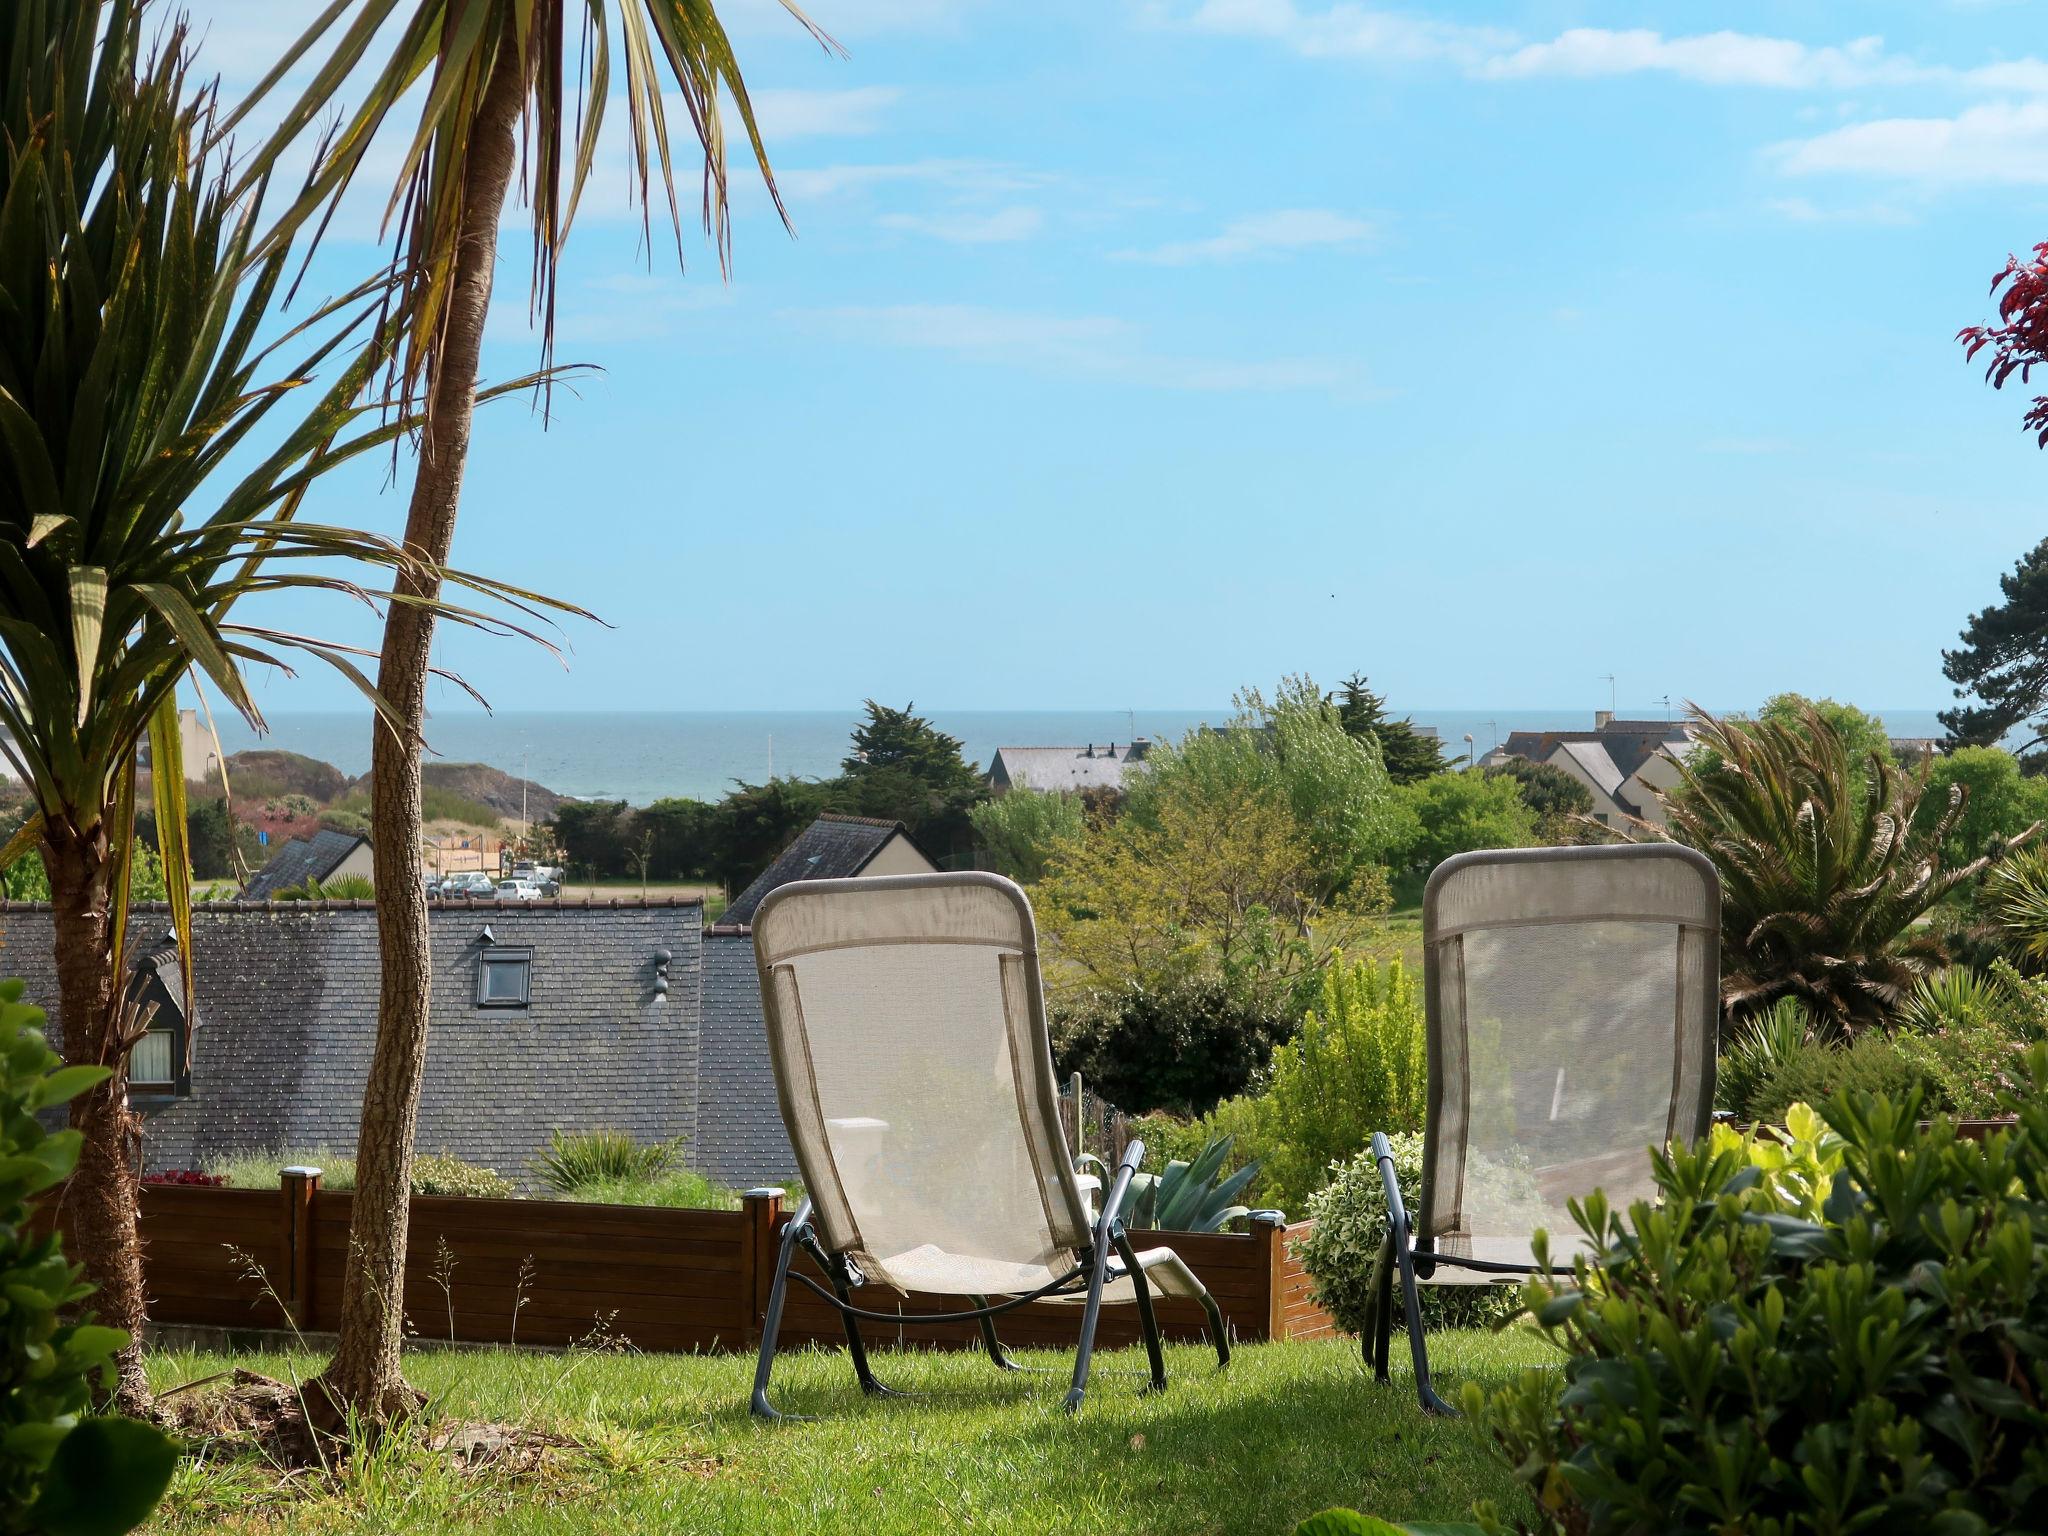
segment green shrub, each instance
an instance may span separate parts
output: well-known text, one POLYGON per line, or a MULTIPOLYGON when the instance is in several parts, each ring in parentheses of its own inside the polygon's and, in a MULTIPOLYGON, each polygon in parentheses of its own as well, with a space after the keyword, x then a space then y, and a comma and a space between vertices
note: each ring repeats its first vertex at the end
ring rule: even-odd
POLYGON ((597 1128, 589 1131, 569 1132, 558 1129, 550 1133, 549 1143, 538 1158, 537 1169, 542 1185, 559 1193, 573 1193, 593 1185, 652 1181, 670 1169, 680 1154, 680 1141, 640 1144, 629 1133, 609 1128, 597 1128))
POLYGON ((1871 1031, 1844 1045, 1811 1040, 1775 1064, 1757 1086, 1746 1105, 1746 1119, 1759 1124, 1781 1124, 1790 1105, 1796 1102, 1816 1103, 1843 1092, 1875 1093, 1901 1097, 1910 1092, 1925 1092, 1929 1083, 1922 1061, 1901 1051, 1896 1039, 1871 1031))
MULTIPOLYGON (((270 1153, 240 1153, 210 1161, 205 1171, 224 1179, 231 1188, 277 1189, 280 1169, 293 1166, 320 1168, 323 1189, 346 1192, 355 1189, 356 1161, 353 1156, 335 1154, 323 1148, 311 1150, 282 1150, 270 1153)), ((516 1183, 491 1169, 467 1162, 446 1151, 415 1154, 410 1190, 413 1195, 459 1195, 486 1198, 514 1198, 518 1192, 516 1183)))
POLYGON ((1212 1132, 1238 1131, 1245 1154, 1264 1163, 1256 1197, 1264 1204, 1298 1212, 1327 1179, 1329 1168, 1362 1152, 1373 1133, 1419 1130, 1426 1107, 1426 1016, 1419 983, 1399 960, 1346 962, 1341 955, 1323 971, 1321 1005, 1306 1016, 1295 1040, 1276 1049, 1264 1091, 1219 1110, 1212 1132))
POLYGON ((1053 1023, 1054 1057, 1061 1076, 1080 1071, 1089 1090, 1130 1113, 1167 1109, 1198 1114, 1226 1097, 1243 1091, 1272 1060, 1275 1046, 1292 1027, 1283 1011, 1246 999, 1219 980, 1202 977, 1158 988, 1136 983, 1092 994, 1076 1005, 1056 1011, 1053 1023))
POLYGON ((129 1341, 123 1331, 95 1325, 76 1309, 92 1291, 65 1257, 55 1231, 37 1231, 31 1215, 39 1197, 68 1176, 80 1152, 78 1131, 46 1131, 36 1112, 62 1105, 108 1075, 102 1067, 63 1067, 41 1033, 42 1011, 21 1003, 22 982, 0 982, 0 1298, 0 1480, 0 1532, 48 1532, 55 1536, 116 1536, 140 1524, 162 1495, 176 1465, 177 1449, 159 1430, 135 1420, 88 1417, 95 1384, 110 1388, 114 1380, 113 1354, 129 1341))
POLYGON ((477 1165, 445 1152, 415 1154, 410 1185, 411 1194, 426 1196, 462 1196, 482 1198, 513 1198, 518 1192, 514 1182, 489 1168, 477 1165))
MULTIPOLYGON (((741 1203, 737 1193, 693 1171, 677 1168, 654 1177, 623 1179, 596 1179, 556 1196, 562 1200, 585 1203, 664 1207, 678 1209, 739 1210, 741 1203)), ((792 1209, 802 1200, 801 1189, 786 1185, 785 1207, 792 1209)))
MULTIPOLYGON (((1295 1247, 1312 1282, 1316 1302, 1330 1312, 1340 1327, 1357 1334, 1363 1331, 1376 1261, 1389 1226, 1383 1179, 1369 1149, 1337 1167, 1326 1186, 1307 1201, 1307 1214, 1316 1225, 1295 1247)), ((1520 1301, 1511 1285, 1428 1285, 1419 1289, 1425 1330, 1492 1325, 1515 1315, 1520 1301)), ((1419 1132, 1390 1135, 1398 1184, 1411 1216, 1420 1212, 1423 1137, 1419 1132)))
MULTIPOLYGON (((1524 1289, 1538 1330, 1564 1353, 1565 1371, 1530 1371, 1489 1397, 1468 1385, 1463 1398, 1534 1495, 1539 1530, 1585 1536, 1631 1533, 1987 1532, 2039 1529, 2048 1475, 2048 1155, 2048 1047, 2033 1049, 2018 1130, 1967 1143, 1944 1120, 1922 1129, 1923 1098, 1838 1097, 1821 1110, 1840 1140, 1841 1167, 1822 1202, 1822 1220, 1761 1173, 1731 1135, 1652 1159, 1661 1199, 1619 1213, 1594 1196, 1577 1213, 1595 1253, 1570 1281, 1535 1280, 1524 1289)), ((1498 1515, 1481 1509, 1482 1524, 1503 1531, 1498 1515)))
POLYGON ((1786 997, 1734 1027, 1734 1034, 1717 1062, 1716 1095, 1718 1106, 1749 1122, 1758 1118, 1754 1109, 1771 1074, 1808 1049, 1811 1031, 1810 1016, 1797 998, 1786 997))
MULTIPOLYGON (((1233 1150, 1232 1138, 1226 1136, 1205 1144, 1192 1160, 1170 1159, 1157 1174, 1140 1171, 1134 1175, 1116 1214, 1129 1227, 1177 1231, 1214 1232, 1249 1213, 1238 1198, 1259 1172, 1256 1161, 1225 1171, 1233 1150)), ((1114 1176, 1113 1171, 1091 1158, 1106 1181, 1114 1176)))

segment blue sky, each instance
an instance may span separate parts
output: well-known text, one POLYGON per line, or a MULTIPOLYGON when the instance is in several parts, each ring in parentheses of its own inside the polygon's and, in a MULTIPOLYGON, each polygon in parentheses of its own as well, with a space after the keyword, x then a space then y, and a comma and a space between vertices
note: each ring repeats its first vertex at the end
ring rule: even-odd
MULTIPOLYGON (((577 626, 567 672, 526 644, 448 636, 442 655, 502 708, 838 708, 869 694, 954 708, 1206 705, 1288 671, 1367 671, 1403 706, 1577 707, 1668 694, 1736 708, 1788 687, 1894 708, 1944 702, 1938 652, 2047 526, 2048 460, 2017 427, 2024 400, 1988 391, 1951 338, 1991 312, 1985 285, 2006 254, 2048 238, 2048 62, 2027 52, 2038 4, 1772 4, 1700 6, 1513 4, 1398 10, 1322 0, 819 0, 812 14, 851 54, 827 57, 769 0, 727 0, 798 238, 736 167, 733 280, 691 231, 683 273, 659 223, 651 259, 623 193, 624 133, 613 134, 562 270, 559 356, 605 370, 557 401, 547 430, 522 402, 493 407, 477 432, 456 561, 589 605, 614 627, 577 626)), ((193 6, 231 91, 285 41, 294 7, 223 0, 193 6)), ((508 222, 486 369, 502 377, 530 367, 523 226, 508 222)), ((306 515, 398 528, 404 502, 377 467, 323 486, 306 515)), ((333 289, 374 262, 374 205, 344 216, 313 277, 333 289)), ((309 675, 260 689, 266 710, 342 707, 347 684, 309 675)), ((275 603, 268 618, 367 636, 345 610, 275 603)))

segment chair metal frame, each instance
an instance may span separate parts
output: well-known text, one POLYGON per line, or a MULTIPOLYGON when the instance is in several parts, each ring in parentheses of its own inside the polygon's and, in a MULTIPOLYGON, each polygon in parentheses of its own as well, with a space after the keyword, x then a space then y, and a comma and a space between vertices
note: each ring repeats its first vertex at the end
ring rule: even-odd
MULTIPOLYGON (((1433 1276, 1439 1263, 1482 1274, 1528 1277, 1538 1272, 1536 1264, 1485 1260, 1435 1251, 1433 1237, 1416 1238, 1414 1223, 1399 1188, 1390 1141, 1384 1132, 1374 1132, 1370 1146, 1382 1178, 1389 1219, 1368 1292, 1366 1322, 1361 1342, 1364 1359, 1381 1385, 1390 1382, 1391 1335, 1394 1309, 1393 1286, 1398 1275, 1418 1399, 1427 1414, 1457 1417, 1459 1413, 1433 1387, 1420 1311, 1419 1284, 1433 1276)), ((1719 876, 1711 860, 1698 851, 1673 842, 1562 848, 1475 851, 1448 858, 1432 872, 1424 894, 1425 998, 1429 1081, 1423 1186, 1427 1203, 1441 1111, 1443 1031, 1438 984, 1437 904, 1443 885, 1460 871, 1478 865, 1507 862, 1554 863, 1602 859, 1678 858, 1692 865, 1703 877, 1718 912, 1719 876)), ((1706 1013, 1709 1034, 1697 1099, 1689 1116, 1693 1138, 1705 1135, 1711 1123, 1714 1088, 1713 1034, 1718 1028, 1715 1011, 1706 1013)), ((1552 1265, 1547 1274, 1572 1275, 1573 1267, 1552 1265)), ((1708 951, 1717 971, 1718 949, 1708 951)))
MULTIPOLYGON (((1118 1210, 1145 1154, 1142 1140, 1130 1141, 1093 1222, 1088 1245, 1074 1254, 1074 1268, 1032 1291, 993 1303, 977 1295, 971 1308, 943 1313, 883 1313, 855 1306, 851 1294, 865 1279, 849 1255, 828 1251, 814 1218, 812 1201, 806 1197, 783 1230, 765 1312, 750 1405, 753 1415, 771 1421, 788 1417, 770 1403, 768 1391, 790 1281, 805 1285, 839 1313, 859 1386, 870 1396, 900 1396, 875 1377, 858 1324, 863 1320, 891 1326, 947 1325, 972 1320, 978 1324, 983 1349, 998 1369, 1015 1372, 1024 1369, 1008 1356, 994 1324, 999 1316, 1040 1300, 1085 1299, 1071 1382, 1063 1407, 1070 1415, 1082 1405, 1090 1377, 1099 1316, 1108 1282, 1129 1277, 1150 1367, 1147 1391, 1163 1391, 1167 1383, 1161 1335, 1148 1281, 1118 1210), (792 1267, 799 1250, 811 1257, 830 1282, 824 1286, 792 1267)), ((828 882, 833 885, 889 886, 962 884, 1002 886, 1029 922, 1029 907, 1022 891, 1001 877, 979 871, 828 882)), ((1229 1365, 1231 1350, 1227 1326, 1214 1296, 1203 1286, 1200 1297, 1220 1370, 1229 1365)), ((798 882, 769 893, 757 915, 757 922, 783 897, 809 885, 812 896, 827 882, 798 882)), ((1043 1008, 1033 954, 1031 996, 1034 1008, 1043 1008)), ((1050 1057, 1040 1067, 1050 1079, 1050 1057)))

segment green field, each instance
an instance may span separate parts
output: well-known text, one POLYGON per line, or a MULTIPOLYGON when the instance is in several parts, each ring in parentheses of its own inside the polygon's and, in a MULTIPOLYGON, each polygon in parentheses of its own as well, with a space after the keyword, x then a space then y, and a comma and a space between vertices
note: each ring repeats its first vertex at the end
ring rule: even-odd
MULTIPOLYGON (((1354 1341, 1244 1346, 1223 1376, 1202 1347, 1171 1348, 1167 1394, 1142 1396, 1143 1352, 1118 1350, 1099 1357, 1091 1396, 1078 1418, 1060 1413, 1067 1357, 1041 1352, 1021 1356, 1044 1374, 1001 1375, 975 1354, 880 1355, 882 1379, 920 1395, 906 1400, 864 1400, 842 1354, 804 1351, 778 1360, 775 1391, 783 1408, 815 1421, 763 1426, 744 1413, 751 1358, 425 1351, 410 1358, 411 1377, 447 1416, 514 1422, 564 1437, 537 1467, 458 1470, 449 1457, 402 1438, 333 1473, 282 1475, 260 1459, 208 1452, 183 1466, 150 1532, 689 1533, 1046 1533, 1284 1533, 1309 1513, 1343 1503, 1399 1520, 1461 1518, 1481 1495, 1519 1511, 1522 1495, 1470 1424, 1424 1418, 1403 1376, 1381 1389, 1363 1373, 1354 1341)), ((1528 1337, 1457 1333, 1440 1336, 1436 1351, 1445 1381, 1495 1380, 1544 1356, 1528 1337)), ((322 1364, 312 1356, 166 1354, 153 1363, 158 1388, 243 1366, 285 1379, 303 1379, 322 1364)))

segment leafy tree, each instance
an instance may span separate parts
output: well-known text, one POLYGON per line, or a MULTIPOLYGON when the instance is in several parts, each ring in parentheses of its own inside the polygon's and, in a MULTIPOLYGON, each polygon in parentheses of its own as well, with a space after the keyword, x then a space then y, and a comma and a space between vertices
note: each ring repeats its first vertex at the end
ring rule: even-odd
MULTIPOLYGON (((1999 301, 1999 325, 1973 325, 1960 330, 1957 338, 1965 348, 1966 360, 1973 360, 1988 347, 1991 353, 1985 379, 1998 390, 2016 373, 2029 384, 2033 367, 2048 366, 2048 242, 2035 246, 2031 260, 2009 255, 2004 268, 1992 278, 1991 293, 2006 289, 1999 301)), ((2022 421, 2026 429, 2036 432, 2037 446, 2048 447, 2048 396, 2036 396, 2022 421)))
POLYGON ((1713 858, 1722 886, 1722 1002, 1731 1024, 1770 1009, 1784 996, 1800 999, 1818 1030, 1835 1036, 1886 1025, 1920 979, 1944 963, 1943 945, 1919 921, 1935 904, 1992 862, 1983 855, 1961 865, 1946 864, 1942 852, 1961 813, 1966 790, 1953 785, 1949 805, 1927 820, 1920 816, 1926 774, 1902 775, 1886 751, 1870 750, 1858 762, 1845 740, 1816 709, 1807 709, 1795 722, 1729 720, 1694 711, 1696 738, 1723 768, 1701 771, 1698 751, 1680 767, 1682 793, 1672 796, 1670 834, 1713 858))
POLYGON ((987 796, 980 773, 962 757, 962 743, 914 713, 914 703, 897 710, 868 699, 864 705, 867 717, 854 731, 850 753, 843 762, 840 799, 852 813, 902 821, 918 840, 937 855, 965 855, 972 847, 971 810, 987 796))
POLYGON ((1535 817, 1538 838, 1547 843, 1576 842, 1578 826, 1572 818, 1589 815, 1594 807, 1591 791, 1583 782, 1558 767, 1521 757, 1511 757, 1482 771, 1487 777, 1513 780, 1523 801, 1535 817))
POLYGON ((721 882, 729 895, 736 895, 755 879, 806 827, 831 806, 829 787, 817 781, 779 777, 760 785, 741 785, 719 802, 711 822, 711 858, 706 872, 721 882))
POLYGON ((1167 1109, 1184 1116, 1202 1115, 1224 1098, 1241 1092, 1267 1067, 1276 1044, 1292 1032, 1292 1018, 1283 1011, 1241 998, 1216 977, 1198 977, 1160 991, 1136 983, 1089 995, 1057 1011, 1053 1024, 1055 1067, 1063 1075, 1079 1071, 1089 1089, 1131 1114, 1167 1109))
POLYGON ((1026 884, 1036 884, 1060 844, 1085 837, 1088 824, 1082 801, 1077 794, 1016 789, 976 806, 970 814, 976 836, 990 868, 1026 884))
POLYGON ((1944 863, 1954 867, 2011 842, 2035 824, 2048 820, 2048 779, 2024 776, 2014 755, 1994 747, 1962 747, 1934 759, 1928 768, 1928 786, 1915 819, 1923 825, 1931 824, 1948 806, 1953 788, 1960 786, 1966 798, 1941 849, 1944 863))
POLYGON ((553 834, 569 869, 589 872, 593 878, 617 877, 625 872, 628 832, 628 808, 625 801, 592 802, 563 800, 556 808, 552 823, 553 834))
POLYGON ((1439 742, 1418 732, 1409 717, 1396 720, 1387 718, 1384 697, 1370 690, 1366 676, 1355 673, 1344 680, 1335 699, 1343 727, 1350 735, 1371 737, 1378 746, 1387 774, 1397 785, 1410 783, 1446 771, 1439 742))
POLYGON ((713 831, 716 819, 715 807, 705 802, 688 798, 664 798, 634 813, 635 830, 649 839, 649 868, 656 879, 685 879, 706 876, 713 860, 713 831))
POLYGON ((1514 777, 1467 771, 1439 775, 1405 786, 1400 793, 1413 815, 1414 837, 1400 852, 1401 866, 1413 873, 1424 874, 1452 855, 1478 849, 1530 847, 1539 841, 1537 819, 1514 777))
POLYGON ((2023 555, 2011 572, 1999 579, 2004 600, 1970 616, 1957 649, 1943 651, 1943 670, 1963 704, 1940 713, 1939 720, 1954 742, 1973 746, 1994 747, 2024 724, 2030 735, 2018 750, 2030 766, 2037 765, 2048 739, 2048 539, 2023 555))
POLYGON ((1386 905, 1385 881, 1356 880, 1346 895, 1327 905, 1318 898, 1320 877, 1311 848, 1286 802, 1255 782, 1183 778, 1141 816, 1134 812, 1082 839, 1061 844, 1037 890, 1039 915, 1058 961, 1049 979, 1068 995, 1135 985, 1165 993, 1211 977, 1253 1007, 1291 1006, 1333 952, 1361 932, 1367 914, 1386 905))
POLYGON ((1162 807, 1177 801, 1189 815, 1226 814, 1230 807, 1258 800, 1279 806, 1307 853, 1305 897, 1315 904, 1330 904, 1357 886, 1370 898, 1385 886, 1381 868, 1390 852, 1412 836, 1406 812, 1393 789, 1372 737, 1347 734, 1336 710, 1309 678, 1284 678, 1270 702, 1255 688, 1239 694, 1235 719, 1222 730, 1194 730, 1179 743, 1156 747, 1148 758, 1150 767, 1126 786, 1125 818, 1156 829, 1162 825, 1162 807))

